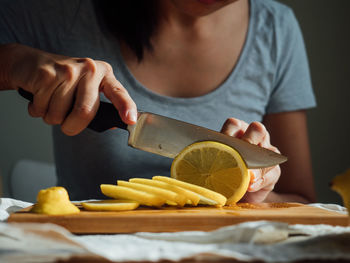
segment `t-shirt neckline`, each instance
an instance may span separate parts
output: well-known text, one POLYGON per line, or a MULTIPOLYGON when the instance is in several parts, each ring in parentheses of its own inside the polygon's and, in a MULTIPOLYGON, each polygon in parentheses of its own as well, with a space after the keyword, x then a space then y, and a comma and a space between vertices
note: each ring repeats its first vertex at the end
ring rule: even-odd
POLYGON ((168 96, 157 93, 145 87, 142 83, 137 80, 127 66, 121 53, 120 47, 118 43, 117 44, 116 52, 120 62, 120 68, 118 68, 118 71, 122 72, 124 77, 127 79, 128 83, 134 87, 135 92, 139 93, 140 95, 145 96, 150 98, 154 101, 158 101, 162 103, 173 104, 192 104, 203 103, 211 100, 215 97, 220 96, 224 96, 228 86, 232 83, 234 78, 238 75, 241 67, 249 52, 248 51, 251 44, 254 33, 253 31, 255 22, 254 7, 253 0, 249 0, 249 21, 247 35, 245 40, 243 46, 241 53, 239 56, 236 64, 229 75, 227 77, 217 88, 210 92, 200 96, 187 98, 175 97, 168 96))

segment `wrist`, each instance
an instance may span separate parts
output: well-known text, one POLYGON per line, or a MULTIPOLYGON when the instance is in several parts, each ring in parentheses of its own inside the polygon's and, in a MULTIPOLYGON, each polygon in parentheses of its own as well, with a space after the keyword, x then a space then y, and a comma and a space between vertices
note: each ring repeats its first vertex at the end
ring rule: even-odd
POLYGON ((12 44, 8 44, 0 45, 0 90, 5 90, 14 89, 11 84, 11 79, 10 75, 11 69, 13 65, 14 51, 18 44, 14 43, 10 43, 12 44))

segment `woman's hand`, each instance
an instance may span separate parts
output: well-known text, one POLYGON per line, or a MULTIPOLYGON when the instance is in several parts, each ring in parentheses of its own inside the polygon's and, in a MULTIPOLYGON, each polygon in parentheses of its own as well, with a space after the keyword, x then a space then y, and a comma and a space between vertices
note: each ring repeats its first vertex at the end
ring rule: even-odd
MULTIPOLYGON (((278 149, 270 144, 270 136, 264 125, 259 122, 253 122, 249 125, 244 121, 233 118, 228 118, 224 124, 221 130, 221 132, 227 135, 239 138, 253 144, 255 144, 273 151, 279 153, 278 149)), ((281 173, 281 170, 279 165, 273 167, 258 169, 251 169, 250 171, 254 174, 254 178, 251 183, 249 187, 247 192, 241 201, 246 202, 250 202, 254 203, 259 202, 263 202, 269 194, 273 189, 279 178, 281 173)))
POLYGON ((63 132, 68 135, 76 135, 86 128, 94 117, 99 107, 99 92, 103 92, 117 109, 123 121, 128 124, 134 124, 136 121, 137 111, 136 106, 126 90, 116 78, 113 73, 113 69, 108 63, 88 58, 75 58, 52 54, 25 46, 17 44, 13 44, 11 49, 12 55, 8 64, 9 68, 7 76, 8 83, 11 89, 18 89, 19 87, 33 94, 33 102, 29 103, 28 110, 29 114, 33 117, 41 117, 46 123, 54 125, 60 125, 63 132))

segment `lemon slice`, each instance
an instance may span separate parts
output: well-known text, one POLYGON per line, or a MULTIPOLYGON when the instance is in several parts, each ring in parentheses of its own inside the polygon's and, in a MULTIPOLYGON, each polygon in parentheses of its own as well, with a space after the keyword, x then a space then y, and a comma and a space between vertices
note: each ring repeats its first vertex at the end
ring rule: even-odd
POLYGON ((116 183, 120 186, 129 187, 136 190, 141 191, 148 193, 153 194, 161 198, 165 199, 167 204, 171 205, 175 205, 184 206, 187 200, 185 196, 177 194, 177 193, 172 191, 153 186, 138 183, 134 182, 129 182, 120 180, 116 183))
POLYGON ((214 205, 225 205, 226 201, 227 200, 225 196, 221 195, 221 194, 205 188, 197 185, 181 181, 173 178, 161 176, 155 176, 151 179, 161 181, 178 186, 185 189, 193 192, 197 194, 198 195, 200 199, 199 204, 214 205))
POLYGON ((101 184, 100 187, 103 194, 109 197, 117 199, 122 199, 133 200, 138 202, 142 205, 161 207, 164 204, 166 200, 156 195, 137 190, 127 187, 108 184, 101 184))
POLYGON ((342 197, 344 205, 347 208, 349 216, 350 216, 350 169, 348 169, 345 173, 338 175, 332 180, 331 185, 331 189, 337 192, 342 197))
POLYGON ((250 181, 250 177, 245 163, 239 153, 231 147, 221 143, 212 141, 204 141, 202 142, 198 142, 188 146, 175 157, 171 167, 171 177, 186 182, 210 189, 223 195, 227 198, 226 204, 233 204, 239 201, 247 191, 250 181))
POLYGON ((172 191, 180 195, 185 197, 186 201, 186 204, 192 205, 196 206, 199 203, 200 199, 199 195, 193 192, 177 186, 165 182, 148 179, 140 178, 133 178, 128 181, 135 183, 138 183, 147 185, 160 188, 167 190, 172 191))
POLYGON ((132 210, 136 209, 139 205, 139 203, 135 201, 131 200, 104 200, 100 201, 83 202, 82 205, 86 210, 93 211, 123 211, 132 210))

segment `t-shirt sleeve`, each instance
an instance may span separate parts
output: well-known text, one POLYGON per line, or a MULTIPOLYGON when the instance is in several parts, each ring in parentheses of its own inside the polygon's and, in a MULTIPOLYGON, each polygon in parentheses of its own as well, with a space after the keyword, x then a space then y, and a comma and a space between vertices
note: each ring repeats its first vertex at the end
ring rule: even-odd
POLYGON ((31 12, 41 3, 35 3, 35 1, 29 0, 30 1, 20 0, 0 0, 0 44, 15 43, 19 43, 33 47, 38 46, 39 41, 38 37, 38 33, 40 26, 35 23, 36 18, 40 17, 35 12, 31 12))
POLYGON ((81 4, 81 0, 62 1, 58 0, 0 0, 0 44, 14 43, 18 43, 51 52, 57 52, 61 47, 67 43, 61 40, 66 39, 72 36, 74 32, 74 22, 79 12, 81 4))
POLYGON ((274 113, 299 110, 311 108, 316 106, 316 102, 312 87, 308 62, 306 51, 301 31, 298 23, 293 13, 290 9, 286 9, 280 20, 276 22, 276 33, 277 48, 276 52, 277 56, 276 72, 273 87, 267 107, 266 112, 269 113, 274 113))
POLYGON ((18 38, 16 36, 15 32, 16 32, 15 28, 18 21, 18 19, 16 23, 15 17, 17 16, 16 12, 20 7, 16 10, 10 0, 0 0, 0 44, 5 44, 10 43, 19 42, 18 38))

